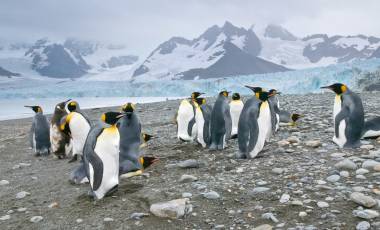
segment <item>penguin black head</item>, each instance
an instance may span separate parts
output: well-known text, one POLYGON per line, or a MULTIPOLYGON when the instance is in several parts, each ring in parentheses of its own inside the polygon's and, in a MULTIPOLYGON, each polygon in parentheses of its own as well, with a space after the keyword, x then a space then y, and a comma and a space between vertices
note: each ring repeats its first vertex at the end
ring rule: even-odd
POLYGON ((134 112, 135 108, 135 105, 132 103, 128 103, 122 106, 122 111, 127 113, 131 113, 134 112))
POLYGON ((38 106, 25 106, 23 107, 30 108, 36 113, 43 113, 42 107, 38 106))
POLYGON ((140 163, 142 164, 143 168, 144 169, 145 169, 152 165, 158 161, 160 160, 156 157, 152 156, 145 156, 140 158, 140 163))
POLYGON ((195 99, 199 97, 199 96, 205 94, 203 93, 197 92, 193 92, 191 95, 191 99, 195 99))
POLYGON ((195 99, 195 102, 200 106, 206 103, 206 99, 204 98, 199 98, 199 97, 195 99))
POLYGON ((101 120, 106 123, 111 125, 115 125, 119 119, 125 115, 125 113, 115 112, 106 112, 101 115, 101 120))
POLYGON ((280 94, 282 94, 275 89, 270 89, 268 92, 271 94, 275 95, 280 94))
POLYGON ((256 87, 245 85, 245 87, 251 89, 255 94, 263 91, 263 88, 261 87, 256 87))
POLYGON ((153 138, 154 136, 144 133, 142 134, 144 142, 147 142, 153 138))
POLYGON ((299 114, 294 113, 294 114, 291 115, 291 119, 294 123, 295 122, 301 117, 303 117, 299 114))
POLYGON ((65 111, 66 104, 70 101, 72 100, 70 99, 67 100, 63 102, 58 103, 55 108, 55 112, 64 111, 65 111))
POLYGON ((76 111, 80 109, 79 106, 78 102, 74 101, 70 101, 72 102, 68 103, 67 107, 70 112, 72 112, 76 111))
POLYGON ((263 101, 267 101, 269 97, 273 96, 274 95, 270 93, 265 91, 261 91, 263 92, 259 92, 255 93, 256 97, 260 100, 263 101))
POLYGON ((240 100, 241 98, 239 93, 233 93, 232 98, 232 100, 240 100))
POLYGON ((221 95, 225 97, 229 97, 228 96, 230 92, 225 90, 222 91, 218 94, 221 95))
POLYGON ((346 92, 348 88, 347 87, 346 85, 340 83, 336 83, 334 84, 333 84, 329 86, 325 86, 320 88, 323 89, 329 89, 333 91, 338 95, 339 95, 346 92))

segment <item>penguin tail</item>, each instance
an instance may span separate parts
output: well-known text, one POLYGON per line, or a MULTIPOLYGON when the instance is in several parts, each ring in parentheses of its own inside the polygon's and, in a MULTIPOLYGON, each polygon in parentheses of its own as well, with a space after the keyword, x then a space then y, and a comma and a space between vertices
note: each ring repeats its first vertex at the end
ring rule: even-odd
POLYGON ((158 162, 159 160, 159 158, 152 156, 143 156, 145 157, 141 157, 140 160, 142 164, 143 169, 145 169, 158 162))

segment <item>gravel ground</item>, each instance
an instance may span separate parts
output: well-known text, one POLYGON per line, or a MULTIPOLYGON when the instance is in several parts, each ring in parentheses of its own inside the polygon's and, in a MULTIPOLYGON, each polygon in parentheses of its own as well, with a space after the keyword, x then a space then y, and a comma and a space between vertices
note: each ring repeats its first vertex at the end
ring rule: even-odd
MULTIPOLYGON (((227 149, 221 152, 204 149, 194 143, 181 143, 176 138, 176 127, 173 121, 179 101, 171 101, 138 105, 138 114, 142 122, 144 131, 157 137, 148 144, 144 151, 159 157, 160 161, 149 169, 141 176, 122 180, 118 191, 112 196, 96 202, 87 197, 88 185, 73 186, 68 181, 69 174, 79 163, 68 164, 67 160, 59 160, 52 157, 33 157, 28 145, 28 133, 31 123, 31 119, 0 121, 0 229, 255 229, 344 229, 380 229, 380 217, 376 217, 380 211, 380 176, 379 167, 374 165, 380 164, 380 140, 364 140, 362 148, 351 150, 339 150, 331 141, 333 133, 331 116, 334 96, 330 93, 305 95, 285 95, 280 97, 281 107, 306 115, 296 127, 282 127, 256 159, 246 160, 234 159, 237 148, 237 140, 231 140, 227 149), (188 197, 186 215, 176 219, 158 217, 150 212, 150 206, 155 203, 178 199, 184 197, 188 197), (180 168, 177 164, 189 159, 194 159, 197 167, 193 168, 180 168)), ((367 117, 378 115, 380 105, 377 94, 362 94, 367 117)), ((86 111, 92 120, 97 120, 102 112, 111 110, 116 108, 103 108, 86 111)))

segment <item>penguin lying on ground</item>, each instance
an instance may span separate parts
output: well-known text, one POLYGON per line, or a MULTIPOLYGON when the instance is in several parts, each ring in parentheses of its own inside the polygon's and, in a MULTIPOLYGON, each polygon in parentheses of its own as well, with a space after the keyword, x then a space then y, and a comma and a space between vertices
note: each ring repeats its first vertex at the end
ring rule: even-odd
POLYGON ((30 132, 30 141, 31 147, 36 156, 44 156, 49 155, 51 146, 50 139, 49 128, 49 124, 47 119, 45 115, 43 115, 43 111, 41 107, 39 106, 26 106, 24 107, 30 108, 35 112, 35 116, 33 118, 32 124, 30 132))
POLYGON ((196 110, 195 102, 196 98, 197 98, 204 93, 194 92, 193 92, 190 99, 186 99, 182 100, 177 112, 176 116, 177 132, 177 138, 182 141, 193 141, 196 137, 196 131, 197 133, 195 118, 195 108, 196 110))
POLYGON ((206 104, 206 99, 204 98, 197 98, 196 101, 196 109, 195 118, 197 129, 197 142, 202 145, 203 148, 208 147, 210 144, 210 126, 211 110, 212 110, 211 106, 206 104))
POLYGON ((210 128, 211 141, 210 146, 210 150, 223 150, 226 146, 226 141, 230 139, 231 135, 232 124, 228 99, 229 92, 224 90, 220 92, 214 105, 211 113, 210 128))
POLYGON ((380 117, 376 117, 365 121, 363 130, 362 134, 362 138, 376 138, 380 136, 380 117))
POLYGON ((70 153, 72 150, 71 137, 67 133, 63 132, 60 128, 62 118, 66 116, 67 114, 65 107, 66 107, 66 103, 70 101, 71 99, 68 100, 63 102, 58 103, 55 108, 53 115, 51 119, 50 128, 50 135, 51 149, 53 154, 60 159, 66 158, 70 153))
POLYGON ((237 137, 238 129, 238 123, 240 115, 244 105, 239 93, 234 93, 232 96, 232 100, 229 104, 230 108, 230 112, 231 116, 232 124, 231 138, 235 138, 237 137))
POLYGON ((291 113, 287 111, 284 110, 280 110, 279 116, 280 120, 280 123, 291 125, 293 126, 296 125, 296 121, 300 118, 302 117, 302 115, 295 113, 291 113))
POLYGON ((127 178, 136 175, 141 174, 145 168, 146 168, 159 160, 155 157, 143 156, 142 157, 140 149, 145 142, 149 140, 152 136, 145 134, 141 134, 141 124, 135 112, 135 106, 131 103, 127 103, 122 107, 122 111, 125 115, 118 123, 118 128, 120 135, 120 142, 119 173, 122 178, 127 178))
POLYGON ((116 126, 117 121, 126 114, 116 112, 109 112, 102 114, 101 119, 104 123, 111 125, 112 126, 106 128, 99 126, 92 128, 89 134, 84 147, 83 159, 85 171, 91 187, 90 196, 94 197, 97 200, 101 199, 106 195, 108 195, 117 190, 119 182, 119 153, 120 135, 117 127, 116 126))
POLYGON ((360 140, 364 126, 364 111, 361 99, 358 95, 350 90, 346 85, 340 83, 336 83, 329 86, 321 87, 322 89, 326 88, 331 90, 336 93, 333 111, 334 127, 334 134, 333 141, 341 148, 355 148, 360 146, 360 140))
POLYGON ((263 91, 259 92, 256 92, 254 97, 250 98, 244 105, 239 121, 238 130, 238 139, 239 151, 237 154, 237 158, 254 158, 263 148, 268 134, 272 129, 271 111, 268 102, 268 98, 271 96, 268 92, 263 91))

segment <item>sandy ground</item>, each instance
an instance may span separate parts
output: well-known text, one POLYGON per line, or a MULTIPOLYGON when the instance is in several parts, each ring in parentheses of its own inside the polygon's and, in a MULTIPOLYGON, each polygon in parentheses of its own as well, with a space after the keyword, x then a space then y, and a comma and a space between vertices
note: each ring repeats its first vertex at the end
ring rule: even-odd
MULTIPOLYGON (((0 180, 7 180, 10 184, 0 186, 0 217, 9 215, 9 219, 0 221, 0 229, 214 229, 251 229, 263 224, 269 224, 275 229, 353 229, 362 219, 353 216, 352 212, 359 205, 349 200, 349 195, 358 187, 362 187, 364 193, 379 201, 380 195, 372 191, 379 189, 380 179, 379 173, 371 172, 365 175, 365 179, 355 177, 355 171, 349 171, 350 176, 346 178, 341 177, 338 182, 328 182, 326 178, 341 171, 333 165, 344 158, 353 160, 359 167, 380 145, 375 139, 364 143, 371 145, 374 149, 339 150, 331 141, 332 135, 331 125, 333 94, 316 95, 290 95, 280 97, 282 107, 305 115, 297 127, 283 127, 266 146, 258 158, 250 160, 234 159, 237 148, 236 140, 229 141, 229 147, 222 152, 205 150, 195 143, 181 143, 176 138, 176 127, 172 120, 180 101, 172 101, 138 105, 137 111, 143 125, 143 131, 156 136, 143 151, 160 157, 160 162, 150 168, 141 176, 122 180, 118 191, 112 196, 96 202, 87 197, 88 184, 79 186, 71 185, 68 181, 69 173, 76 167, 77 163, 68 164, 67 160, 59 160, 52 157, 33 157, 28 145, 28 133, 31 123, 31 119, 0 121, 0 180), (149 214, 149 207, 153 203, 181 198, 184 191, 192 194, 190 201, 193 206, 192 212, 180 219, 166 219, 149 214), (184 169, 171 166, 186 159, 196 159, 200 164, 200 168, 184 169), (184 173, 198 177, 196 182, 180 183, 179 179, 184 173), (202 194, 209 191, 215 191, 220 195, 219 199, 212 200, 204 198, 202 194), (280 146, 278 142, 292 136, 299 140, 289 145, 280 146), (129 218, 134 212, 142 212, 150 215, 138 220, 129 218), (305 145, 308 140, 316 140, 321 142, 322 146, 315 148, 305 145), (283 194, 290 194, 290 201, 284 203, 278 202, 283 194), (16 194, 22 191, 31 193, 24 198, 16 200, 16 194), (276 217, 276 221, 266 219, 261 216, 265 213, 271 213, 276 217), (42 216, 43 220, 37 223, 30 222, 32 216, 42 216), (318 200, 328 203, 329 207, 322 208, 317 205, 318 200), (266 192, 254 192, 259 187, 269 188, 266 192), (283 173, 273 173, 274 168, 281 168, 283 173), (302 205, 293 205, 291 201, 301 201, 302 205), (301 211, 308 213, 305 217, 298 216, 301 211), (340 157, 331 157, 335 153, 342 153, 340 157), (112 217, 113 221, 108 222, 103 219, 112 217), (49 207, 55 201, 57 206, 49 207)), ((380 108, 378 94, 362 95, 368 116, 376 115, 380 108)), ((98 120, 101 113, 116 108, 88 109, 87 114, 94 120, 98 120)), ((372 229, 380 229, 380 217, 368 220, 372 229)), ((378 206, 371 209, 379 211, 378 206)), ((378 161, 380 157, 371 158, 378 161)))

